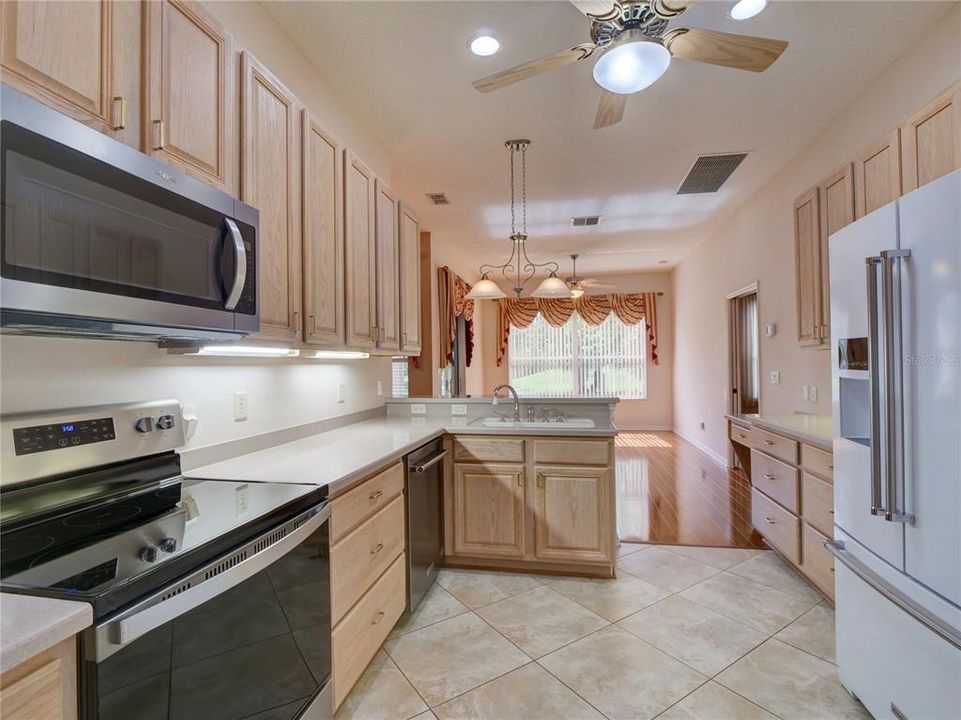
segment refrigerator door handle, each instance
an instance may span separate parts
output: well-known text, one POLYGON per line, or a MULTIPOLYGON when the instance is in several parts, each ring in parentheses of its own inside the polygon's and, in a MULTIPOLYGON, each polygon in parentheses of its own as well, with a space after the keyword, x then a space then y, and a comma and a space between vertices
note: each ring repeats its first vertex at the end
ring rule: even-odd
POLYGON ((910 250, 889 250, 881 252, 882 282, 882 294, 884 305, 885 365, 886 371, 885 436, 886 446, 885 469, 887 499, 884 520, 892 522, 913 522, 913 517, 899 509, 898 496, 899 488, 904 491, 904 432, 903 409, 903 345, 901 261, 910 256, 910 250))
POLYGON ((871 514, 875 516, 885 512, 881 497, 881 418, 880 387, 881 383, 880 372, 879 332, 878 284, 877 274, 881 259, 878 255, 865 258, 868 318, 869 377, 870 391, 870 410, 871 422, 869 442, 871 457, 871 514))

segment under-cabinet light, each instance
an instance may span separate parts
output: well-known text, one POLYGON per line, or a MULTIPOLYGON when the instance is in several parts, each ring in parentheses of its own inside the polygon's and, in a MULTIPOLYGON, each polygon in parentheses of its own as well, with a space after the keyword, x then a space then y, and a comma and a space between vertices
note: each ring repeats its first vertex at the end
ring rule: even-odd
POLYGON ((307 359, 328 359, 332 360, 343 359, 365 359, 370 357, 370 354, 366 352, 350 351, 324 351, 320 350, 302 356, 307 359))
POLYGON ((184 354, 191 354, 203 356, 236 357, 296 357, 300 355, 300 350, 287 347, 267 346, 220 345, 207 345, 199 348, 194 352, 184 354))

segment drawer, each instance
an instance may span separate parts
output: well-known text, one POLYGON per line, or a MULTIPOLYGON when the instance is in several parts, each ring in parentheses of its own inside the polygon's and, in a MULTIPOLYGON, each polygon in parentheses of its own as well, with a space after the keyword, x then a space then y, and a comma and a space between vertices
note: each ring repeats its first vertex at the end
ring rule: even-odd
POLYGON ((610 464, 610 445, 609 441, 593 440, 568 440, 533 440, 535 462, 543 464, 586 465, 593 465, 606 466, 610 464))
POLYGON ((388 569, 332 631, 332 653, 334 702, 335 708, 341 705, 404 611, 407 599, 406 584, 406 561, 404 553, 395 559, 388 569))
POLYGON ((798 443, 794 440, 766 431, 753 426, 750 432, 750 443, 751 447, 796 466, 798 462, 798 443))
POLYGON ((454 442, 454 462, 523 462, 525 458, 523 439, 515 438, 469 437, 457 437, 454 442))
POLYGON ((752 449, 751 454, 751 477, 752 485, 796 515, 799 510, 799 495, 798 472, 796 468, 752 449))
POLYGON ((833 485, 806 472, 802 472, 802 514, 805 521, 821 532, 827 535, 833 535, 834 518, 833 501, 833 485))
POLYGON ((805 444, 801 445, 800 465, 804 469, 829 481, 833 481, 833 453, 805 444))
POLYGON ((331 574, 331 608, 332 620, 335 624, 368 589, 403 550, 405 542, 404 504, 402 496, 397 496, 389 505, 331 548, 330 554, 331 574))
POLYGON ((802 571, 829 597, 833 599, 835 594, 834 589, 835 584, 834 575, 834 556, 823 545, 830 539, 804 522, 802 532, 803 536, 802 541, 803 562, 801 566, 802 571))
POLYGON ((755 488, 752 492, 752 523, 771 545, 778 549, 784 556, 796 564, 799 564, 799 519, 775 503, 755 488))
POLYGON ((731 441, 744 445, 749 445, 751 429, 731 422, 729 425, 729 437, 731 441))
POLYGON ((393 498, 401 493, 404 487, 404 469, 402 463, 397 463, 332 501, 330 527, 330 542, 334 544, 390 502, 393 498))

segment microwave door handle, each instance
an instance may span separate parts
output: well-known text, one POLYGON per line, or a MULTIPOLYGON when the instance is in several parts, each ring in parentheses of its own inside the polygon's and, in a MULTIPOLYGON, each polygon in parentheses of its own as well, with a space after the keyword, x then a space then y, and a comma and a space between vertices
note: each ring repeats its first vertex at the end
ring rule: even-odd
POLYGON ((865 258, 868 317, 868 332, 870 403, 870 433, 869 442, 871 458, 871 514, 877 516, 885 511, 881 501, 881 442, 880 363, 879 339, 878 284, 877 280, 878 268, 881 261, 879 256, 865 258))
POLYGON ((247 263, 246 248, 240 231, 234 220, 230 218, 225 218, 225 223, 227 227, 227 236, 231 242, 234 255, 234 276, 232 285, 223 307, 227 310, 233 310, 239 301, 246 281, 247 263))

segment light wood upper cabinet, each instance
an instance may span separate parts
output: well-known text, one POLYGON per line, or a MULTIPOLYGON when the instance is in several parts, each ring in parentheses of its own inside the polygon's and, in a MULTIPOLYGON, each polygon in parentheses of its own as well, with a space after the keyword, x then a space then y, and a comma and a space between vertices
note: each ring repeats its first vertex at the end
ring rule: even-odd
POLYGON ((830 311, 829 236, 854 221, 854 200, 852 164, 847 162, 844 166, 821 182, 818 187, 820 218, 819 228, 820 232, 818 265, 819 269, 819 337, 823 344, 830 341, 830 311))
POLYGON ((909 192, 961 167, 961 82, 947 90, 909 119, 901 129, 903 192, 909 192))
POLYGON ((300 334, 302 291, 299 176, 294 132, 296 113, 294 97, 250 53, 243 54, 242 140, 242 170, 241 199, 260 210, 258 283, 261 337, 296 339, 300 334))
POLYGON ((146 65, 144 103, 144 135, 148 153, 210 184, 234 191, 235 180, 228 171, 228 145, 232 146, 234 104, 231 40, 221 27, 194 2, 188 3, 177 0, 150 0, 146 5, 146 19, 144 37, 146 65))
POLYGON ((3 82, 102 132, 109 134, 134 147, 140 147, 140 87, 141 77, 140 42, 142 27, 141 9, 138 3, 118 3, 108 0, 84 2, 19 0, 6 0, 2 5, 2 28, 0 32, 0 60, 3 70, 3 82))
POLYGON ((459 465, 454 465, 453 488, 453 504, 454 552, 459 555, 496 558, 522 558, 524 554, 524 520, 525 512, 524 465, 505 464, 459 465))
POLYGON ((855 216, 859 218, 897 199, 901 194, 901 164, 900 131, 896 128, 879 141, 866 148, 857 155, 854 166, 855 206, 855 216))
POLYGON ((377 327, 377 347, 382 350, 399 351, 401 343, 400 332, 400 267, 398 225, 399 221, 397 196, 379 178, 376 182, 376 271, 377 327))
POLYGON ((302 147, 303 179, 303 241, 304 309, 306 319, 304 331, 305 342, 314 345, 338 347, 343 346, 345 337, 344 294, 343 190, 342 148, 336 140, 324 131, 308 111, 304 109, 302 147))
POLYGON ((614 531, 608 519, 612 517, 609 475, 608 468, 539 466, 535 466, 536 482, 535 527, 535 557, 540 560, 587 561, 608 561, 614 531))
POLYGON ((799 342, 804 345, 816 345, 821 342, 819 333, 820 323, 820 214, 818 198, 818 189, 815 187, 798 198, 794 205, 794 222, 797 298, 797 318, 799 342))
POLYGON ((358 157, 348 150, 345 154, 344 170, 345 206, 346 328, 348 347, 371 348, 376 344, 375 231, 375 179, 373 173, 358 157))
POLYGON ((421 350, 420 299, 421 294, 419 220, 410 207, 402 201, 399 205, 400 298, 401 352, 418 356, 421 350))

